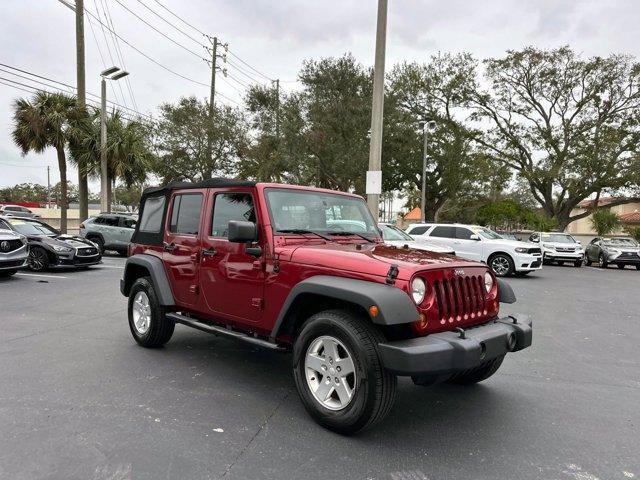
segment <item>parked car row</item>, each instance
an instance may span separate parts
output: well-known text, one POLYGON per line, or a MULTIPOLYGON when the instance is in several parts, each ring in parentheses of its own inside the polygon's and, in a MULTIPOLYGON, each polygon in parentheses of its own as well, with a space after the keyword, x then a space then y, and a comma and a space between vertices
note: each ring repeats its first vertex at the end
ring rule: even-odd
POLYGON ((640 271, 640 245, 634 239, 625 237, 594 238, 585 249, 572 235, 560 232, 533 232, 527 242, 516 240, 513 235, 497 233, 487 228, 474 225, 426 223, 417 223, 409 226, 405 232, 414 242, 428 249, 433 245, 443 248, 451 248, 459 256, 483 262, 490 266, 497 276, 526 275, 542 268, 542 264, 571 264, 577 267, 596 263, 603 268, 613 264, 622 269, 629 265, 634 266, 640 271))

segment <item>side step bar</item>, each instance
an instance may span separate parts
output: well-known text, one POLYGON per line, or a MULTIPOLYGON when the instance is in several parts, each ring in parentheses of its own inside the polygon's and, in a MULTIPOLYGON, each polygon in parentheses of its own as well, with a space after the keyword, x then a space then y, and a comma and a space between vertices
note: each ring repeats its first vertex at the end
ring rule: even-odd
POLYGON ((177 323, 185 325, 202 331, 208 333, 225 336, 238 339, 249 343, 273 350, 286 352, 286 349, 272 342, 251 336, 247 334, 219 326, 201 322, 193 318, 177 313, 166 313, 167 317, 172 319, 177 323))

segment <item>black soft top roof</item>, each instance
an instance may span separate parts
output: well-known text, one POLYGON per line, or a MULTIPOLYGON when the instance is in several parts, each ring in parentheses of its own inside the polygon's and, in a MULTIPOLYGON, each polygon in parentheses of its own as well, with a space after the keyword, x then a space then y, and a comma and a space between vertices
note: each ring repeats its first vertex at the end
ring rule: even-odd
POLYGON ((256 185, 256 182, 225 178, 213 178, 197 182, 189 182, 177 181, 171 182, 164 186, 146 188, 143 192, 143 196, 157 195, 159 194, 166 193, 172 190, 183 189, 217 188, 234 187, 252 187, 256 185))

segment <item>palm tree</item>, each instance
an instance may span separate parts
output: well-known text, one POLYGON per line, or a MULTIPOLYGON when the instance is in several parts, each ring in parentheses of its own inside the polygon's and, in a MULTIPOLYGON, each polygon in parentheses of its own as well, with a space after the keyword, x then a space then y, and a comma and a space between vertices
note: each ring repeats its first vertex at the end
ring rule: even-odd
POLYGON ((30 152, 40 153, 52 146, 56 150, 60 175, 61 194, 60 199, 61 216, 60 229, 62 233, 67 233, 67 170, 65 150, 71 134, 70 121, 76 115, 76 103, 73 97, 60 93, 38 92, 29 100, 20 98, 14 102, 14 128, 12 132, 13 141, 21 149, 23 156, 30 152))
MULTIPOLYGON (((112 182, 117 179, 122 179, 127 186, 137 183, 143 183, 147 176, 152 155, 148 143, 149 133, 146 125, 142 123, 133 121, 125 123, 118 111, 114 111, 107 119, 107 137, 108 187, 107 196, 109 205, 111 205, 112 195, 112 182)), ((99 177, 100 173, 100 111, 94 111, 92 115, 83 122, 78 123, 70 148, 73 161, 79 165, 85 165, 88 176, 99 177)))

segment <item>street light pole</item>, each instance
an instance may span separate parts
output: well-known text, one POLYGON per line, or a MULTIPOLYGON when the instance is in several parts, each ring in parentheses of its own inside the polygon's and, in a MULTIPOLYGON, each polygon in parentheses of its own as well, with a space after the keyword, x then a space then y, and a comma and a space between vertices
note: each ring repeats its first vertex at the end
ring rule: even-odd
POLYGON ((101 125, 100 154, 101 190, 101 212, 110 212, 110 204, 108 196, 109 184, 108 173, 107 150, 107 134, 106 117, 107 113, 106 90, 106 80, 118 80, 130 74, 118 67, 113 66, 101 72, 101 113, 100 117, 101 125))
POLYGON ((436 126, 434 121, 428 121, 423 124, 423 158, 421 175, 422 177, 421 200, 421 222, 425 223, 426 195, 426 173, 428 157, 428 135, 430 131, 433 132, 436 126))
POLYGON ((378 0, 377 25, 375 55, 372 111, 369 163, 366 182, 367 203, 376 221, 378 221, 379 213, 379 199, 382 185, 381 158, 383 123, 384 85, 385 61, 387 10, 388 0, 378 0))

